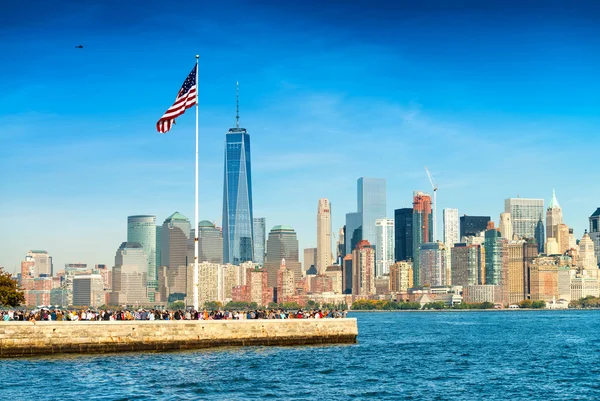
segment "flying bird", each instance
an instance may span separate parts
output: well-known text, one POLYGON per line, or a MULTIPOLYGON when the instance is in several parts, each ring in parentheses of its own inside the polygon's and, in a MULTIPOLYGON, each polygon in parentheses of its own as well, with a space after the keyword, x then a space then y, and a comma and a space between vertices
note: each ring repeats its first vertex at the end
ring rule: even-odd
POLYGON ((79 46, 75 46, 75 48, 82 49, 83 47, 83 45, 77 45, 79 46))

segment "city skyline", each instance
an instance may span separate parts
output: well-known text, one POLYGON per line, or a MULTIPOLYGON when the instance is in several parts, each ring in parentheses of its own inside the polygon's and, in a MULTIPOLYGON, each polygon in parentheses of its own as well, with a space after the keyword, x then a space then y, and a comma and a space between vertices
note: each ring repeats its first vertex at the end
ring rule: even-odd
MULTIPOLYGON (((598 147, 598 115, 597 83, 589 66, 598 65, 596 30, 575 7, 544 11, 532 22, 522 9, 514 19, 511 39, 485 49, 503 30, 500 22, 484 26, 495 7, 472 4, 472 15, 462 15, 463 28, 449 35, 457 45, 444 49, 429 32, 430 24, 438 22, 438 34, 452 31, 455 14, 424 16, 426 11, 416 6, 374 12, 355 33, 327 19, 336 7, 323 4, 322 15, 298 14, 295 8, 238 5, 240 12, 247 11, 243 26, 266 22, 263 30, 251 29, 247 37, 227 33, 228 25, 217 21, 229 11, 218 7, 206 11, 193 31, 200 39, 180 39, 169 62, 154 60, 169 23, 145 39, 127 30, 131 8, 116 16, 104 5, 97 5, 94 14, 69 9, 71 5, 39 6, 27 17, 39 20, 33 31, 48 30, 43 38, 23 35, 23 5, 11 4, 4 11, 22 25, 4 25, 0 32, 16 40, 6 43, 7 62, 0 66, 4 95, 0 101, 3 146, 0 150, 0 218, 5 226, 0 243, 0 265, 15 273, 28 249, 45 249, 53 256, 55 267, 74 262, 111 265, 116 247, 127 239, 124 228, 127 216, 142 214, 156 215, 159 223, 178 209, 184 216, 193 216, 193 115, 184 115, 167 135, 156 135, 153 126, 192 64, 195 53, 200 53, 200 220, 210 220, 221 226, 223 132, 234 123, 233 83, 239 80, 245 86, 242 103, 245 125, 252 132, 254 216, 264 216, 271 227, 290 224, 297 233, 301 249, 315 246, 314 201, 327 197, 335 207, 331 227, 336 233, 354 207, 355 181, 360 177, 381 177, 387 181, 387 218, 393 218, 394 209, 410 207, 413 190, 431 190, 423 166, 427 165, 439 186, 437 222, 443 208, 457 208, 461 214, 490 216, 497 223, 507 197, 542 198, 546 207, 554 187, 563 209, 563 220, 580 239, 600 201, 600 187, 584 183, 595 182, 594 169, 573 161, 594 160, 593 150, 598 147), (108 41, 85 32, 90 23, 101 33, 115 32, 131 44, 132 54, 119 54, 108 41), (281 17, 296 16, 297 24, 289 29, 271 21, 281 17), (408 39, 399 44, 382 39, 391 33, 408 39), (226 63, 235 54, 249 58, 250 63, 226 63), (57 31, 50 22, 59 14, 65 31, 57 31), (39 75, 38 62, 44 65, 44 79, 31 82, 30 77, 39 75), (398 18, 398 24, 373 24, 380 18, 398 18), (468 148, 481 151, 470 153, 470 162, 465 164, 461 152, 468 148), (85 44, 84 49, 72 49, 73 34, 85 44), (480 29, 487 33, 474 42, 469 39, 480 29), (307 43, 287 51, 286 42, 307 43), (330 53, 330 48, 342 40, 347 44, 330 53), (127 97, 144 89, 144 99, 127 97), (90 93, 94 96, 83 103, 80 96, 90 93), (548 24, 554 24, 553 35, 548 35, 548 24), (418 50, 423 45, 433 56, 418 50), (411 138, 423 137, 426 145, 411 138), (396 157, 399 148, 405 158, 396 157)), ((355 6, 349 5, 344 15, 354 22, 363 18, 355 6)), ((150 5, 139 18, 148 22, 156 10, 150 5)), ((442 225, 438 223, 436 237, 440 240, 442 225)))

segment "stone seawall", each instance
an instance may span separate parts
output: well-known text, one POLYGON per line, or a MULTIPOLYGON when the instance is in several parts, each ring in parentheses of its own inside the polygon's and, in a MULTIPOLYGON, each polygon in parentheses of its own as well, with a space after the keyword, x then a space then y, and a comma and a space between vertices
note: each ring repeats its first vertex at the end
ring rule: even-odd
POLYGON ((0 358, 67 353, 94 353, 140 351, 161 351, 205 348, 223 346, 272 345, 299 345, 345 343, 355 343, 358 332, 356 318, 344 319, 315 319, 212 321, 148 321, 36 322, 0 322, 0 358))

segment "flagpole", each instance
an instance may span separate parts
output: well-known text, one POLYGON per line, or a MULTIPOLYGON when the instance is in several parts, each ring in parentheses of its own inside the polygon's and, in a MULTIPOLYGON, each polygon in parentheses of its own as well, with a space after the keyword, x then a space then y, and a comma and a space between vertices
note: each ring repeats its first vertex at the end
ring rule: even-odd
POLYGON ((195 149, 195 209, 194 230, 195 234, 194 243, 194 264, 193 287, 194 294, 193 295, 194 310, 199 311, 199 295, 198 260, 199 252, 198 248, 199 244, 198 221, 198 143, 198 115, 199 111, 198 100, 199 87, 198 74, 198 67, 199 55, 196 55, 196 126, 195 149))

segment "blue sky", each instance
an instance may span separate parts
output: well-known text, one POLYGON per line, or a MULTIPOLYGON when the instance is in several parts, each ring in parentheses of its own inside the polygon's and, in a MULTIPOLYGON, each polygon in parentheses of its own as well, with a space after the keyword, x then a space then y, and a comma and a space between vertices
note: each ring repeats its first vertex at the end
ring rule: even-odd
POLYGON ((387 178, 389 216, 395 208, 411 207, 412 191, 431 189, 423 167, 427 165, 438 183, 438 231, 441 236, 441 209, 456 206, 460 214, 491 215, 497 222, 505 198, 514 196, 550 198, 554 187, 566 220, 579 238, 588 226, 587 218, 600 204, 600 187, 597 176, 600 122, 600 4, 592 1, 565 2, 551 1, 508 2, 453 1, 393 2, 386 1, 222 2, 185 2, 167 7, 159 1, 105 2, 36 2, 5 3, 0 35, 3 52, 0 73, 0 265, 13 272, 29 249, 46 249, 54 256, 55 270, 70 262, 113 264, 115 250, 126 237, 126 216, 133 214, 156 214, 160 222, 176 210, 193 219, 194 113, 189 111, 167 135, 156 134, 155 122, 168 107, 200 53, 200 219, 221 220, 224 134, 235 122, 235 81, 240 81, 240 122, 251 133, 255 216, 266 216, 268 229, 277 224, 291 224, 298 232, 301 248, 315 246, 317 200, 326 196, 332 202, 334 232, 344 224, 345 213, 356 210, 356 179, 362 176, 387 178))

